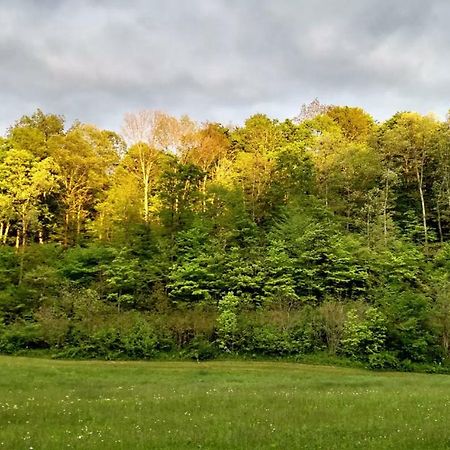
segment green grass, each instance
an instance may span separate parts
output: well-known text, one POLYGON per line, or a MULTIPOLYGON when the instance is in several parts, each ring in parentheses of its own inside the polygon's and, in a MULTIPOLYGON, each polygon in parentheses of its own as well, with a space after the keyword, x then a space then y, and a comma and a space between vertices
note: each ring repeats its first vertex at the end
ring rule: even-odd
POLYGON ((128 449, 177 449, 192 448, 215 449, 295 449, 300 448, 321 449, 450 449, 450 377, 443 375, 392 373, 377 373, 361 370, 277 362, 241 362, 237 361, 196 363, 186 362, 76 362, 1 356, 0 361, 0 449, 128 449))

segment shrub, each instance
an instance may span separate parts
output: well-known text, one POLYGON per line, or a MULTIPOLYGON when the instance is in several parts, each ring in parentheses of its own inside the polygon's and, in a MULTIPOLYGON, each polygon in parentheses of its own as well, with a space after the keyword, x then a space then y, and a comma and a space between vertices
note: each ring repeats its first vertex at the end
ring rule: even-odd
POLYGON ((343 303, 328 301, 321 305, 318 309, 319 316, 321 321, 329 353, 335 354, 337 350, 343 335, 346 316, 345 315, 343 303))
POLYGON ((212 342, 211 342, 204 336, 199 335, 194 337, 189 344, 184 355, 192 359, 199 361, 214 359, 217 355, 217 349, 212 342))
POLYGON ((368 368, 377 370, 384 369, 398 369, 400 364, 396 356, 393 352, 383 351, 384 352, 370 354, 368 357, 368 368))
POLYGON ((438 337, 432 333, 431 318, 431 300, 423 294, 418 293, 408 290, 399 292, 395 291, 391 292, 383 299, 384 305, 384 311, 389 320, 387 324, 388 326, 387 345, 390 350, 397 352, 401 360, 405 360, 409 359, 413 362, 418 362, 433 361, 439 352, 443 354, 439 348, 438 337))
POLYGON ((219 303, 218 307, 219 311, 219 315, 217 319, 217 328, 219 348, 226 351, 231 351, 233 348, 235 343, 238 326, 237 315, 237 309, 239 302, 239 298, 229 292, 219 303))
POLYGON ((342 350, 345 355, 358 359, 368 359, 369 356, 381 352, 384 348, 386 337, 386 320, 380 311, 373 307, 368 307, 362 314, 358 314, 357 309, 351 309, 347 314, 347 319, 344 326, 342 342, 342 350))
POLYGON ((36 324, 30 323, 18 323, 9 324, 8 326, 0 325, 0 352, 10 354, 23 349, 34 348, 41 348, 46 346, 42 340, 40 335, 39 328, 36 324))
POLYGON ((155 332, 149 323, 144 320, 139 320, 133 327, 125 332, 121 336, 121 345, 125 354, 129 357, 134 358, 144 358, 146 359, 154 357, 157 351, 158 345, 158 338, 155 332))

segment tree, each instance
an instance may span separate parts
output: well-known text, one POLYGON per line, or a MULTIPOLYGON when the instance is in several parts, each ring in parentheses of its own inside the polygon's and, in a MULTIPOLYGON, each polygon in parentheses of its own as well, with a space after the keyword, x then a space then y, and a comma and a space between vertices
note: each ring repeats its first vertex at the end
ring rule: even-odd
POLYGON ((219 313, 217 320, 219 343, 220 348, 228 352, 233 350, 234 345, 238 328, 237 316, 237 312, 239 304, 239 298, 231 293, 229 293, 220 300, 218 305, 219 313))
POLYGON ((132 146, 129 151, 124 162, 124 166, 128 166, 128 169, 139 177, 139 184, 142 190, 143 204, 143 216, 146 223, 150 221, 150 195, 151 189, 156 187, 156 176, 160 171, 160 163, 164 158, 164 154, 175 154, 184 155, 196 128, 196 124, 185 115, 178 119, 159 111, 144 110, 137 113, 129 113, 124 116, 123 132, 127 140, 132 146))
POLYGON ((39 232, 39 239, 42 243, 42 229, 40 225, 40 216, 44 213, 45 207, 43 201, 46 195, 57 190, 59 178, 57 174, 58 169, 52 158, 37 160, 29 151, 10 149, 0 161, 0 200, 5 208, 1 214, 3 219, 1 226, 3 242, 6 242, 11 224, 14 220, 16 229, 16 247, 26 245, 27 237, 32 227, 39 232))
POLYGON ((55 136, 60 136, 64 135, 64 117, 51 114, 46 115, 39 108, 32 116, 23 116, 9 129, 7 134, 10 145, 16 149, 25 150, 33 154, 34 157, 41 159, 50 156, 48 144, 50 139, 55 136))
POLYGON ((179 119, 160 111, 144 110, 136 113, 129 113, 125 114, 124 121, 122 128, 123 134, 130 145, 141 143, 145 143, 154 148, 159 150, 182 154, 185 146, 189 144, 189 138, 196 132, 196 124, 187 116, 183 116, 179 119))
POLYGON ((428 244, 428 222, 427 218, 428 214, 425 195, 425 178, 429 163, 432 158, 436 144, 438 123, 432 116, 421 116, 416 113, 403 113, 398 115, 391 121, 387 123, 382 131, 381 144, 386 154, 386 158, 396 160, 401 168, 401 172, 404 177, 406 183, 410 183, 412 179, 416 185, 419 196, 422 220, 424 243, 426 248, 428 244))
POLYGON ((431 319, 440 339, 444 357, 448 357, 450 349, 450 282, 446 280, 442 282, 438 288, 437 297, 436 301, 433 307, 431 319))
POLYGON ((235 130, 232 136, 232 148, 236 152, 233 167, 233 176, 235 182, 242 190, 253 219, 258 222, 267 214, 266 202, 275 165, 275 154, 284 142, 283 135, 278 123, 261 114, 257 114, 246 120, 244 127, 235 130))
POLYGON ((139 268, 139 260, 131 255, 127 251, 123 250, 116 254, 115 258, 104 268, 104 273, 106 278, 107 296, 108 301, 115 303, 119 312, 123 305, 130 307, 136 304, 136 299, 139 288, 143 286, 142 274, 139 268))
POLYGON ((301 106, 301 110, 298 116, 294 120, 298 123, 308 120, 314 119, 318 115, 326 114, 328 110, 333 106, 329 105, 323 104, 316 98, 308 104, 304 104, 301 106))
POLYGON ((433 182, 433 189, 435 201, 435 208, 437 215, 438 230, 441 242, 443 242, 445 231, 450 232, 450 122, 447 122, 440 125, 438 130, 435 157, 435 166, 436 170, 433 182))
POLYGON ((201 189, 203 198, 202 201, 202 211, 206 212, 206 191, 208 179, 212 179, 220 162, 230 155, 231 144, 228 129, 216 123, 207 123, 191 137, 191 146, 186 149, 182 161, 194 164, 200 168, 204 174, 201 189))
POLYGON ((64 117, 56 114, 45 114, 42 110, 38 109, 30 116, 23 115, 8 132, 14 136, 14 132, 19 129, 34 129, 40 131, 43 135, 46 142, 51 137, 57 135, 62 135, 64 132, 64 117))
POLYGON ((305 136, 305 147, 309 153, 315 167, 316 181, 319 196, 323 197, 326 207, 330 206, 334 199, 331 195, 331 191, 334 159, 335 154, 345 145, 345 140, 339 126, 329 117, 325 115, 320 115, 311 120, 303 122, 300 126, 304 130, 305 136))
POLYGON ((160 215, 168 230, 172 233, 185 227, 191 220, 195 213, 199 211, 199 206, 201 201, 200 192, 201 184, 205 174, 196 166, 192 164, 184 164, 174 157, 168 157, 165 163, 158 184, 158 197, 161 201, 160 215))
POLYGON ((333 209, 345 217, 347 231, 351 228, 356 229, 366 229, 369 235, 371 216, 370 212, 366 207, 370 200, 370 194, 376 186, 382 171, 379 155, 365 143, 351 142, 339 146, 332 155, 329 156, 329 178, 330 182, 329 193, 333 194, 334 202, 333 209))
POLYGON ((2 244, 6 244, 8 238, 9 232, 11 225, 11 221, 14 217, 14 203, 12 194, 5 189, 2 189, 3 193, 0 193, 0 241, 2 244))
POLYGON ((278 195, 272 202, 271 206, 275 208, 277 203, 284 204, 297 197, 302 197, 312 195, 315 191, 314 180, 315 174, 315 170, 311 155, 299 143, 289 143, 284 146, 276 153, 275 160, 275 167, 273 177, 273 189, 278 190, 278 195))
MULTIPOLYGON (((93 224, 93 228, 100 240, 111 241, 127 241, 133 229, 142 223, 144 216, 142 192, 143 190, 140 184, 139 168, 134 168, 137 173, 129 167, 131 163, 127 160, 127 155, 110 178, 110 186, 106 193, 105 197, 96 207, 97 215, 93 224)), ((148 209, 150 212, 150 205, 148 209)))
POLYGON ((69 130, 65 136, 54 136, 49 143, 51 155, 58 165, 62 187, 61 196, 63 221, 62 238, 64 246, 74 243, 80 237, 82 228, 87 219, 92 217, 95 207, 109 182, 109 176, 118 161, 118 155, 116 151, 115 139, 111 140, 111 133, 102 131, 92 126, 79 124, 69 130))
POLYGON ((375 125, 373 118, 361 108, 344 106, 332 106, 326 110, 325 114, 329 116, 334 122, 338 124, 342 131, 343 136, 348 140, 354 142, 367 142, 374 131, 375 125))
POLYGON ((136 144, 130 148, 126 156, 122 162, 122 167, 129 173, 134 175, 137 179, 137 183, 142 193, 142 205, 144 222, 148 223, 150 219, 150 197, 152 189, 155 189, 158 178, 161 171, 161 163, 164 158, 164 154, 160 151, 143 142, 136 144))

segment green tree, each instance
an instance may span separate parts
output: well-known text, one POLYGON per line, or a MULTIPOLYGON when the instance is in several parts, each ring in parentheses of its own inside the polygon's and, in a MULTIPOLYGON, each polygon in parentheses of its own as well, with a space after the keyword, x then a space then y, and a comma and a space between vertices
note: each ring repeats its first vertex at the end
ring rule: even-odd
POLYGON ((426 193, 426 176, 429 165, 435 151, 438 125, 438 123, 432 116, 421 116, 416 113, 402 113, 393 118, 390 122, 386 123, 382 132, 381 145, 388 159, 393 159, 399 167, 406 184, 411 183, 415 184, 419 198, 423 230, 423 240, 426 248, 429 240, 428 221, 428 215, 426 193))
POLYGON ((50 150, 52 157, 58 165, 61 179, 62 229, 62 240, 65 247, 78 241, 81 236, 81 232, 87 220, 93 218, 96 204, 100 201, 109 182, 109 175, 118 161, 117 149, 115 140, 111 138, 111 133, 103 131, 89 125, 78 124, 62 136, 54 136, 49 143, 50 150))

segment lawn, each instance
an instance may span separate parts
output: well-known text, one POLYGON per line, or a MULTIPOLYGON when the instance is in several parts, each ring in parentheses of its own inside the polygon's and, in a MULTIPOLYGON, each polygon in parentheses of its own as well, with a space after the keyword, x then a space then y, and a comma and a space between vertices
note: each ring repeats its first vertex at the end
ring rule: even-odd
POLYGON ((450 448, 450 376, 396 373, 378 373, 354 369, 302 365, 293 363, 228 361, 206 362, 75 362, 0 356, 0 449, 128 449, 180 449, 191 448, 214 449, 295 449, 300 448, 321 449, 446 449, 450 448))

